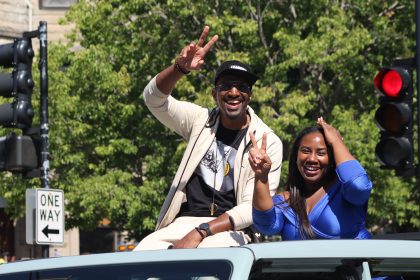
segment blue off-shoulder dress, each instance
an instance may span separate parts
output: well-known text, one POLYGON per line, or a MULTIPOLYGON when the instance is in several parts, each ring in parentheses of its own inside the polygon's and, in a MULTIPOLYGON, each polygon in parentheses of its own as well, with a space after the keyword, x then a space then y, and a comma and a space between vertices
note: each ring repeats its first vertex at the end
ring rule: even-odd
MULTIPOLYGON (((340 164, 336 169, 337 179, 329 189, 325 195, 319 200, 308 215, 309 221, 312 226, 313 231, 318 239, 369 239, 370 235, 365 226, 365 221, 368 201, 372 187, 372 183, 369 179, 366 172, 357 160, 350 160, 340 164)), ((274 204, 272 208, 266 211, 259 211, 253 208, 253 221, 255 226, 258 231, 266 235, 281 235, 283 240, 301 240, 303 238, 299 230, 299 219, 295 212, 289 206, 281 195, 276 195, 272 198, 274 204)))

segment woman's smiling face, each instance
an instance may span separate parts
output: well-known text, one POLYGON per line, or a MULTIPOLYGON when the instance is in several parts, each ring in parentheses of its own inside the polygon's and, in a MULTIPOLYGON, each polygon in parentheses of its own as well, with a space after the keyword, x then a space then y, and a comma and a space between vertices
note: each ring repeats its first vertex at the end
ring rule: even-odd
POLYGON ((297 158, 297 165, 298 169, 304 180, 307 185, 321 184, 326 177, 329 171, 329 156, 327 150, 327 146, 325 140, 323 136, 320 132, 315 131, 306 135, 302 138, 298 149, 297 158))

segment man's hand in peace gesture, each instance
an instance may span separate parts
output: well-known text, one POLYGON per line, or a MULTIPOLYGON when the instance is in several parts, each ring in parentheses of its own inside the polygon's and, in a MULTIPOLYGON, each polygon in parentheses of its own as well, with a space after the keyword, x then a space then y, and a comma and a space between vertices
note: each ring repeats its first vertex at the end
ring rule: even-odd
POLYGON ((183 48, 179 55, 176 59, 174 64, 168 67, 159 73, 156 78, 156 85, 159 90, 163 93, 169 95, 175 87, 176 83, 186 74, 187 74, 192 70, 199 70, 204 63, 204 59, 206 55, 211 48, 217 41, 219 37, 215 35, 205 44, 206 39, 209 32, 209 26, 205 26, 201 35, 197 43, 192 42, 183 48))
POLYGON ((210 49, 218 40, 218 35, 215 35, 204 45, 206 39, 209 32, 209 26, 205 26, 201 35, 197 43, 192 42, 188 45, 183 48, 179 56, 176 61, 179 65, 184 71, 197 70, 204 64, 204 59, 207 53, 210 49))

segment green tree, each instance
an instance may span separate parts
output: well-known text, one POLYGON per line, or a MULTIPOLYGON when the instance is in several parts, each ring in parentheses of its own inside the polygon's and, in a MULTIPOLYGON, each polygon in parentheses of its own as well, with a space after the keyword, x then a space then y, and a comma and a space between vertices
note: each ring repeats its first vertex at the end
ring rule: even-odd
MULTIPOLYGON (((148 0, 80 0, 69 11, 66 21, 75 23, 75 30, 69 35, 70 43, 53 45, 49 49, 51 143, 53 186, 65 190, 68 210, 67 227, 95 228, 102 218, 108 217, 114 226, 126 229, 138 238, 152 230, 159 210, 186 145, 178 136, 161 125, 144 106, 141 95, 144 87, 152 77, 171 63, 185 44, 198 38, 204 25, 209 25, 213 34, 219 34, 219 41, 209 54, 201 71, 193 73, 180 81, 173 94, 178 98, 195 102, 204 106, 215 106, 210 95, 216 66, 226 59, 238 59, 250 64, 261 78, 255 86, 252 105, 260 116, 273 128, 283 141, 285 150, 282 177, 283 183, 287 172, 287 155, 289 144, 298 131, 306 126, 315 124, 316 117, 321 115, 340 130, 351 150, 367 170, 375 186, 369 206, 369 225, 374 231, 384 229, 392 231, 418 229, 420 225, 419 217, 418 192, 414 178, 399 178, 392 172, 381 170, 374 156, 374 150, 379 134, 372 119, 378 103, 373 88, 373 78, 381 66, 389 64, 395 57, 410 57, 414 55, 414 2, 409 0, 397 1, 308 1, 228 0, 224 1, 148 0)), ((5 175, 1 189, 9 201, 21 201, 25 186, 5 175)), ((12 209, 15 216, 22 215, 22 209, 12 209)))

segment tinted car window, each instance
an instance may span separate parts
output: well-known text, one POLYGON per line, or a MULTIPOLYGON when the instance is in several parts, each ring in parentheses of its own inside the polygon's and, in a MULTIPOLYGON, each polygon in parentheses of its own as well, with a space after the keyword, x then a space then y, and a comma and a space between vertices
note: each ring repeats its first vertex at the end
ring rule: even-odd
POLYGON ((315 280, 335 280, 362 279, 363 268, 362 265, 362 260, 341 259, 335 258, 313 258, 301 259, 298 258, 294 259, 262 259, 256 262, 253 266, 250 278, 252 280, 272 280, 277 279, 296 280, 300 279, 315 280))
POLYGON ((101 266, 92 266, 45 270, 11 274, 0 276, 0 280, 58 280, 89 280, 93 279, 110 280, 161 280, 172 279, 170 280, 187 279, 219 280, 230 279, 232 272, 232 267, 231 262, 219 260, 213 261, 200 261, 152 263, 130 264, 124 264, 101 266))

